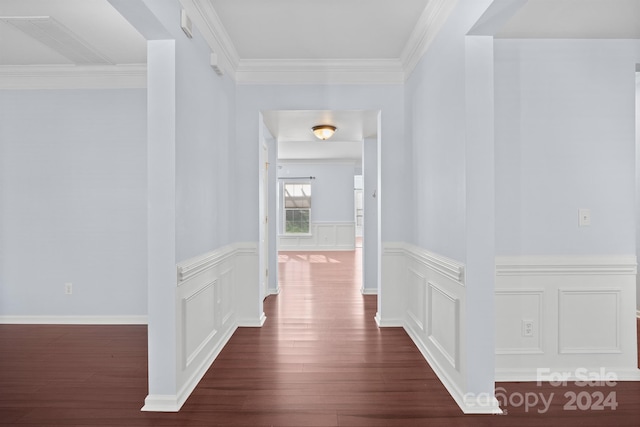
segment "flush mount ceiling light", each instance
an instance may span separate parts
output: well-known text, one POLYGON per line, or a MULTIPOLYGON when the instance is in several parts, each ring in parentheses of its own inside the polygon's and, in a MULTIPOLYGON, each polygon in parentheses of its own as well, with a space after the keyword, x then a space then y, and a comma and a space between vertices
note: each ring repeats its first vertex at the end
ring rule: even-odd
POLYGON ((311 128, 314 134, 318 139, 322 140, 326 140, 332 137, 337 128, 335 126, 329 125, 318 125, 311 128))

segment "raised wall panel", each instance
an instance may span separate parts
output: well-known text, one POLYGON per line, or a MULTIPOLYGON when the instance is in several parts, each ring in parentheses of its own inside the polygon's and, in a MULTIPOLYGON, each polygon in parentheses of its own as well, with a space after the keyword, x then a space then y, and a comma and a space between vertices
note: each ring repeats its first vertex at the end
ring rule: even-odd
POLYGON ((355 222, 323 222, 321 223, 310 223, 310 234, 284 234, 278 235, 278 250, 283 251, 326 251, 355 250, 355 222))
POLYGON ((564 256, 530 256, 496 257, 496 381, 536 381, 538 367, 544 367, 554 371, 565 371, 570 368, 596 369, 600 366, 605 366, 617 373, 619 379, 638 380, 640 376, 637 366, 635 303, 636 283, 636 256, 603 255, 564 256), (522 318, 534 316, 536 303, 535 291, 540 291, 538 300, 541 304, 539 315, 541 319, 531 339, 519 337, 522 318))
POLYGON ((221 324, 225 326, 234 313, 233 307, 235 302, 233 288, 232 275, 233 271, 231 269, 227 269, 220 274, 219 282, 220 282, 218 295, 219 295, 217 303, 222 317, 221 324))
POLYGON ((543 354, 543 349, 545 322, 543 311, 543 301, 544 290, 515 289, 517 290, 496 290, 496 354, 543 354), (525 320, 533 322, 533 334, 530 338, 523 336, 523 327, 522 322, 525 320))
POLYGON ((601 289, 583 290, 559 289, 559 352, 564 354, 577 353, 621 353, 620 340, 620 307, 621 289, 601 289))
POLYGON ((432 282, 429 282, 428 287, 429 291, 428 334, 429 340, 441 351, 442 355, 446 358, 453 368, 458 369, 459 345, 460 338, 459 333, 459 299, 451 295, 432 282))
POLYGON ((316 225, 315 231, 318 236, 318 246, 325 247, 332 247, 336 245, 335 226, 327 224, 316 225))
POLYGON ((408 298, 407 309, 407 313, 420 331, 424 332, 425 328, 426 314, 425 310, 426 302, 426 292, 427 282, 426 278, 414 269, 409 268, 408 287, 407 300, 408 298))
POLYGON ((207 284, 192 294, 182 299, 183 305, 183 340, 185 360, 185 367, 188 367, 200 352, 215 335, 217 333, 215 313, 215 286, 217 282, 215 281, 207 284))

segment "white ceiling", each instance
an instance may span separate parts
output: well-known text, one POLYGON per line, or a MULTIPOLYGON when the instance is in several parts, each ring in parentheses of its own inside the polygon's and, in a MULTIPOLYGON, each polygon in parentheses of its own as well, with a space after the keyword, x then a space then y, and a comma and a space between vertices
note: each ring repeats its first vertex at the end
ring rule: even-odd
MULTIPOLYGON (((227 72, 239 82, 282 75, 286 81, 294 81, 300 74, 318 83, 328 83, 337 74, 355 76, 358 82, 369 81, 401 82, 412 69, 424 48, 433 37, 455 1, 445 0, 181 0, 200 32, 222 59, 227 72)), ((103 68, 146 63, 146 40, 105 0, 0 0, 0 84, 7 75, 16 76, 16 68, 25 73, 42 66, 48 71, 64 68, 95 68, 96 61, 80 59, 40 37, 32 37, 2 17, 47 16, 53 18, 48 24, 68 30, 64 37, 70 36, 83 46, 96 54, 103 68)), ((640 0, 523 0, 524 6, 494 35, 504 38, 640 38, 640 0)), ((356 146, 364 137, 375 136, 375 114, 371 112, 284 111, 264 112, 265 122, 274 136, 283 143, 282 155, 288 158, 304 156, 353 158, 356 154, 356 146), (323 123, 335 124, 339 129, 333 139, 318 146, 310 132, 310 126, 323 123)))
POLYGON ((495 36, 502 38, 542 38, 627 39, 640 39, 640 0, 529 0, 506 24, 495 36))
POLYGON ((240 59, 399 59, 410 36, 429 0, 405 0, 399 1, 379 0, 210 0, 233 43, 240 59))
POLYGON ((343 111, 333 111, 295 110, 293 111, 266 111, 262 113, 265 124, 272 136, 277 136, 278 146, 278 158, 282 160, 309 159, 344 159, 353 160, 359 163, 362 158, 362 141, 367 138, 376 138, 378 111, 363 111, 359 110, 343 111), (312 127, 321 124, 330 124, 337 128, 335 134, 329 140, 321 141, 316 138, 311 131, 312 127))
POLYGON ((72 59, 64 56, 59 49, 52 47, 45 37, 36 38, 18 29, 1 18, 30 17, 51 17, 68 30, 67 36, 73 36, 89 49, 98 53, 106 60, 105 64, 111 65, 122 64, 146 64, 146 40, 105 0, 0 0, 0 66, 41 65, 84 65, 82 61, 72 59))

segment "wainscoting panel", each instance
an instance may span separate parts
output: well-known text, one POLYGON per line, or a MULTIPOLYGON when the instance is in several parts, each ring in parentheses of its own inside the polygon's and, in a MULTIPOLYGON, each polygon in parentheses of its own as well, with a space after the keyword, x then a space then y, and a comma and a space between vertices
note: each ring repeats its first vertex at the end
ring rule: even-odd
MULTIPOLYGON (((173 397, 171 407, 180 408, 239 325, 238 313, 242 311, 242 307, 237 307, 237 294, 253 287, 258 302, 257 294, 259 290, 256 263, 257 252, 255 243, 240 243, 224 247, 177 264, 176 306, 178 311, 176 318, 176 325, 178 349, 178 394, 173 397)), ((258 320, 260 316, 254 313, 258 320)))
POLYGON ((431 342, 442 354, 452 367, 457 370, 459 365, 459 347, 460 341, 459 328, 459 299, 449 294, 436 284, 429 281, 429 288, 428 297, 430 304, 428 328, 428 337, 431 342))
POLYGON ((543 310, 544 289, 514 289, 512 290, 496 290, 496 354, 502 355, 511 354, 515 355, 534 354, 543 354, 542 344, 544 340, 543 334, 545 318, 543 310), (525 322, 529 322, 532 326, 530 334, 525 333, 525 322))
POLYGON ((309 234, 284 234, 278 236, 278 250, 285 251, 328 251, 351 250, 355 250, 355 222, 315 222, 310 225, 311 230, 309 234))
MULTIPOLYGON (((465 269, 462 263, 405 243, 393 243, 385 242, 383 248, 382 295, 384 303, 389 300, 385 296, 385 289, 393 287, 399 293, 402 289, 402 283, 406 283, 402 309, 402 325, 462 410, 467 413, 494 413, 499 411, 497 401, 491 396, 485 396, 489 399, 481 405, 465 394, 466 363, 462 357, 463 347, 466 288, 464 280, 465 269)), ((389 322, 385 323, 384 315, 378 324, 386 327, 389 322)))
POLYGON ((425 332, 426 316, 425 306, 427 301, 426 295, 427 283, 427 278, 412 268, 407 271, 409 273, 407 302, 407 314, 414 323, 415 327, 421 332, 425 332))
POLYGON ((603 353, 618 353, 622 351, 620 345, 620 326, 621 318, 620 307, 621 289, 600 289, 582 290, 564 289, 560 288, 559 293, 559 352, 563 354, 578 353, 594 354, 603 353), (605 316, 595 316, 592 314, 600 312, 609 314, 605 316))
POLYGON ((215 336, 217 332, 215 293, 217 285, 217 280, 207 284, 192 294, 182 299, 183 329, 183 343, 184 353, 186 357, 185 364, 186 369, 203 349, 215 336))
POLYGON ((636 283, 636 256, 588 256, 524 257, 496 257, 496 381, 536 381, 538 368, 544 368, 556 373, 581 368, 596 373, 602 368, 615 373, 619 380, 640 380, 640 372, 637 367, 635 287, 636 283), (532 322, 531 332, 527 335, 523 323, 532 322))

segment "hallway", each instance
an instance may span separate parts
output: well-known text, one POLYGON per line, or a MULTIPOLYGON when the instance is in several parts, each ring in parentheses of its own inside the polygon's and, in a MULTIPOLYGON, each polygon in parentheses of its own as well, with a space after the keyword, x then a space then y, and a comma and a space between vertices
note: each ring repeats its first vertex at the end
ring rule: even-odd
POLYGON ((265 426, 557 426, 637 426, 640 418, 640 382, 618 382, 615 386, 591 387, 538 385, 534 383, 498 383, 496 395, 507 397, 506 415, 463 415, 405 332, 399 328, 378 328, 375 322, 376 296, 364 296, 360 294, 359 252, 282 252, 279 257, 281 294, 267 298, 263 306, 268 319, 262 328, 239 328, 178 413, 140 412, 147 391, 146 326, 40 325, 0 325, 0 425, 5 426, 177 426, 214 426, 218 425, 265 426), (600 410, 568 410, 566 393, 609 393, 614 391, 617 407, 600 410), (552 403, 546 410, 541 404, 528 408, 517 404, 516 396, 543 396, 552 403))
POLYGON ((212 404, 225 411, 216 415, 217 421, 249 425, 290 425, 295 426, 372 425, 424 425, 426 418, 459 416, 459 409, 404 331, 398 328, 378 328, 374 320, 376 309, 376 295, 364 296, 360 293, 361 277, 359 250, 340 252, 283 252, 279 253, 280 295, 266 298, 264 308, 267 320, 262 329, 240 328, 182 409, 186 411, 211 410, 212 404))

